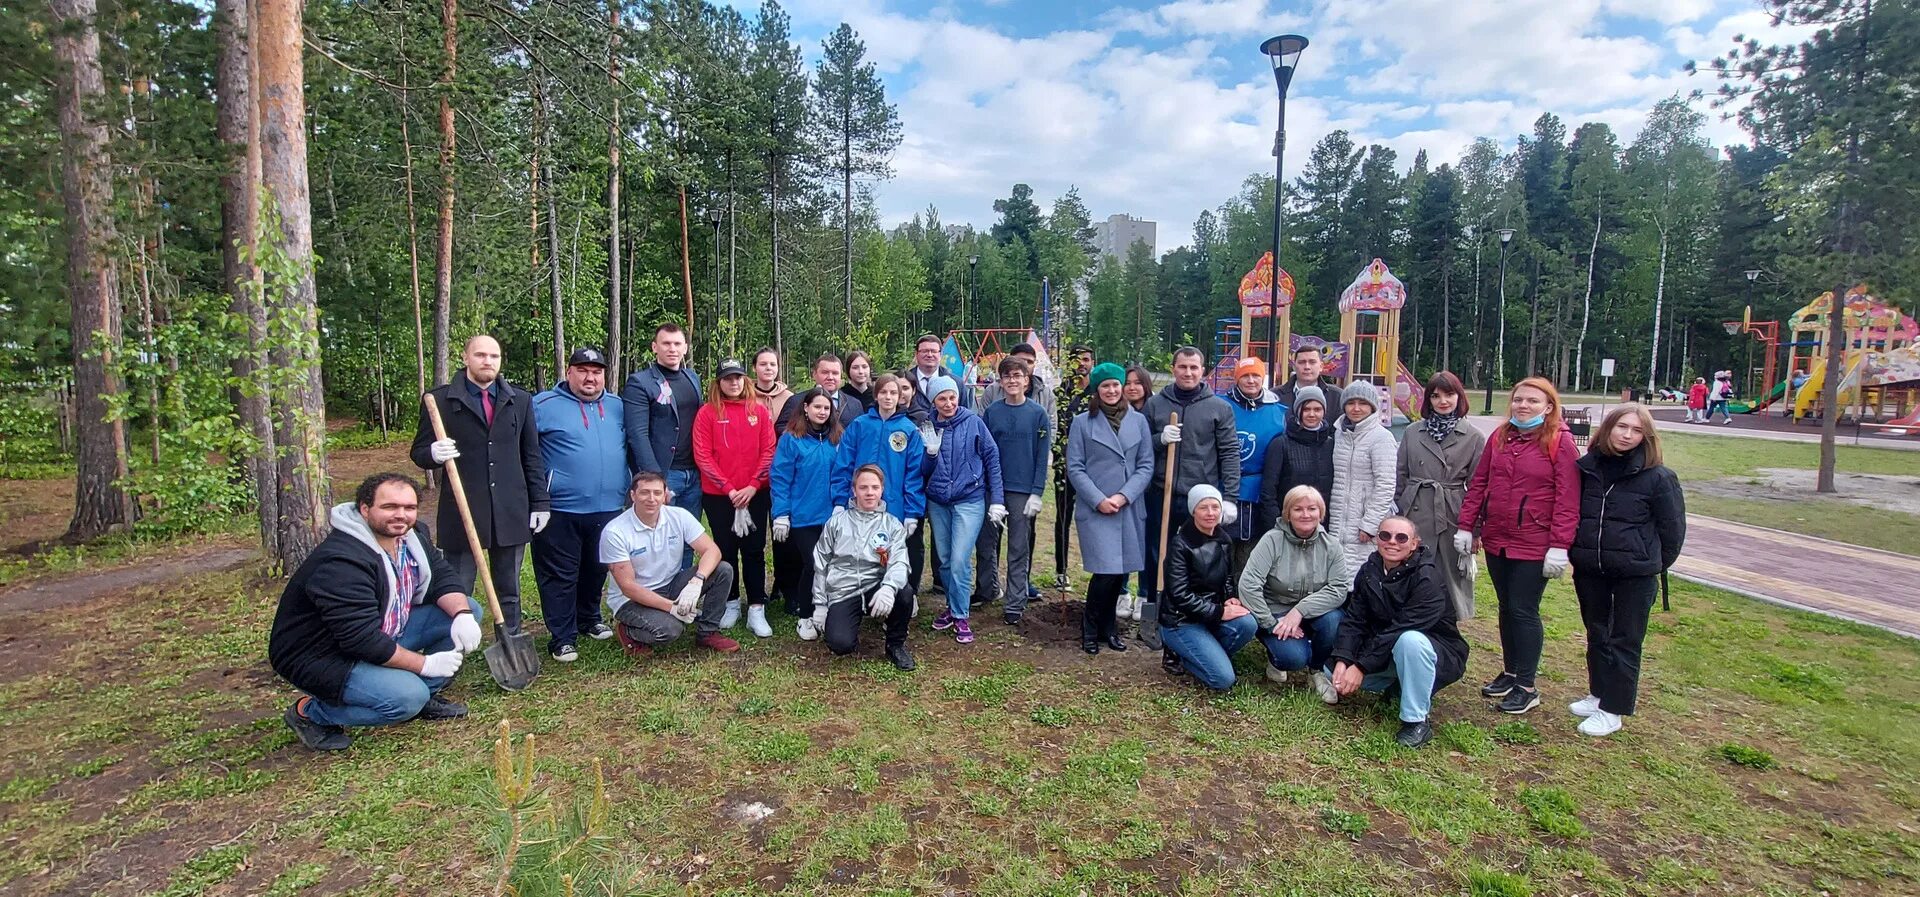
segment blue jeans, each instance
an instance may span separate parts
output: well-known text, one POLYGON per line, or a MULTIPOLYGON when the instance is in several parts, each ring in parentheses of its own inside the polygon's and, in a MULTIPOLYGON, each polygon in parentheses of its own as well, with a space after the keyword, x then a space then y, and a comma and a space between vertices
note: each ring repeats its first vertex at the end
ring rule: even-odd
POLYGON ((1338 608, 1317 617, 1301 621, 1306 637, 1281 639, 1266 631, 1260 632, 1259 637, 1266 649, 1270 665, 1281 671, 1319 669, 1325 666, 1333 648, 1344 613, 1338 608))
POLYGON ((1398 681, 1400 690, 1400 719, 1404 722, 1419 722, 1427 719, 1436 680, 1437 655, 1431 642, 1424 633, 1409 631, 1398 636, 1393 651, 1394 663, 1385 670, 1365 675, 1361 685, 1362 690, 1381 693, 1398 681))
MULTIPOLYGON (((360 661, 355 663, 347 679, 340 703, 331 703, 316 697, 307 704, 306 717, 319 725, 366 727, 390 725, 407 721, 416 716, 432 695, 444 687, 450 679, 440 677, 426 678, 412 672, 360 661)), ((403 648, 425 654, 448 650, 453 647, 450 635, 451 618, 434 603, 414 607, 397 642, 403 648)), ((469 598, 469 604, 477 622, 481 620, 482 612, 478 603, 469 598)))
POLYGON ((1165 646, 1181 658, 1187 670, 1211 690, 1224 691, 1233 687, 1236 679, 1231 656, 1255 637, 1259 625, 1254 617, 1249 614, 1244 616, 1217 624, 1185 624, 1170 628, 1162 628, 1160 634, 1165 646))
MULTIPOLYGON (((666 484, 669 491, 669 504, 683 509, 691 513, 696 521, 701 520, 702 510, 702 493, 700 476, 697 470, 668 469, 665 473, 666 484)), ((683 554, 682 567, 693 564, 694 554, 690 544, 683 554)), ((732 521, 724 521, 721 525, 730 525, 732 521)))
POLYGON ((939 571, 945 588, 949 615, 958 619, 969 618, 974 575, 975 547, 985 520, 986 506, 984 498, 950 505, 928 501, 928 518, 935 544, 935 552, 945 562, 939 571))

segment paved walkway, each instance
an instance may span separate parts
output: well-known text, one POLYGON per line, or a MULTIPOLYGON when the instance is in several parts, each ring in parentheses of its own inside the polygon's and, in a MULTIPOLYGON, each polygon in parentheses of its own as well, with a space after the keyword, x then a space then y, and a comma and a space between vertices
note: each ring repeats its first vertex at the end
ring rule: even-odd
MULTIPOLYGON (((1747 415, 1737 416, 1733 425, 1722 424, 1724 418, 1717 416, 1712 424, 1690 424, 1678 419, 1682 412, 1673 406, 1661 405, 1654 408, 1657 422, 1662 431, 1745 439, 1757 439, 1817 445, 1822 440, 1818 426, 1797 427, 1790 429, 1776 429, 1753 426, 1747 415)), ((1903 451, 1920 451, 1920 438, 1909 436, 1890 436, 1869 428, 1862 428, 1844 421, 1837 434, 1836 444, 1889 449, 1903 451)), ((1596 425, 1603 416, 1609 405, 1570 403, 1568 407, 1587 407, 1596 425)), ((1483 429, 1492 428, 1488 423, 1483 429)))

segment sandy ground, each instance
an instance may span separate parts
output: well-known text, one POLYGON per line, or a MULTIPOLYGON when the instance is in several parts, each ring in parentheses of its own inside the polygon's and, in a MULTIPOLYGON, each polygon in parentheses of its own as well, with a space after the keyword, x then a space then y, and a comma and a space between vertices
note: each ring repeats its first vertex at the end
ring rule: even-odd
MULTIPOLYGON (((1690 488, 1701 493, 1726 497, 1780 501, 1792 501, 1814 497, 1817 471, 1802 469, 1760 468, 1754 477, 1724 477, 1710 481, 1689 484, 1690 488)), ((1920 476, 1836 473, 1837 499, 1860 505, 1920 515, 1920 476)))

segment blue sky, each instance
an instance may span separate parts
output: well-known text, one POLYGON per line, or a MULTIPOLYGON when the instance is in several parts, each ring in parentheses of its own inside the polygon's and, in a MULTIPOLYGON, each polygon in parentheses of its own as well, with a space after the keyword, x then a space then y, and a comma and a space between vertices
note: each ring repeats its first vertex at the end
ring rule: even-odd
MULTIPOLYGON (((1435 164, 1454 160, 1477 135, 1510 143, 1545 110, 1560 115, 1570 132, 1583 121, 1604 120, 1629 141, 1657 99, 1717 87, 1710 75, 1685 75, 1685 62, 1711 59, 1741 33, 1783 41, 1755 0, 1172 0, 1162 3, 1035 2, 1031 0, 938 3, 921 0, 789 0, 796 36, 814 60, 820 39, 844 19, 863 37, 901 114, 905 137, 893 160, 895 177, 875 189, 883 223, 892 225, 933 203, 947 222, 992 223, 992 203, 1019 181, 1031 184, 1043 206, 1075 184, 1097 219, 1122 211, 1158 221, 1161 253, 1188 241, 1194 216, 1231 196, 1248 174, 1270 170, 1276 102, 1270 67, 1257 48, 1265 37, 1292 30, 1311 38, 1289 95, 1287 176, 1297 176, 1311 146, 1335 127, 1397 150, 1403 169, 1423 147, 1435 164)), ((1707 109, 1715 143, 1742 142, 1738 128, 1707 109)))

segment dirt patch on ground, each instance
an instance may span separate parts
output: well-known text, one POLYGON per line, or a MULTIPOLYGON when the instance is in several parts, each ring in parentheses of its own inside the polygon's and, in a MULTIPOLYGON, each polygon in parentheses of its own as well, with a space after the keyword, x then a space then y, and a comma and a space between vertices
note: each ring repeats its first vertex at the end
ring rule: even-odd
POLYGON ((28 556, 60 538, 64 533, 73 511, 74 482, 70 477, 56 480, 0 480, 0 555, 28 556))
POLYGON ((255 558, 258 552, 249 548, 217 547, 156 562, 144 562, 47 580, 36 581, 0 591, 0 613, 12 614, 29 613, 79 606, 115 593, 139 587, 174 582, 193 575, 237 569, 255 558))
MULTIPOLYGON (((1754 476, 1724 477, 1709 481, 1688 484, 1689 489, 1706 495, 1767 501, 1798 502, 1815 496, 1817 471, 1802 469, 1760 468, 1754 476)), ((1920 476, 1836 473, 1837 495, 1819 497, 1836 499, 1854 504, 1920 516, 1920 476)))

